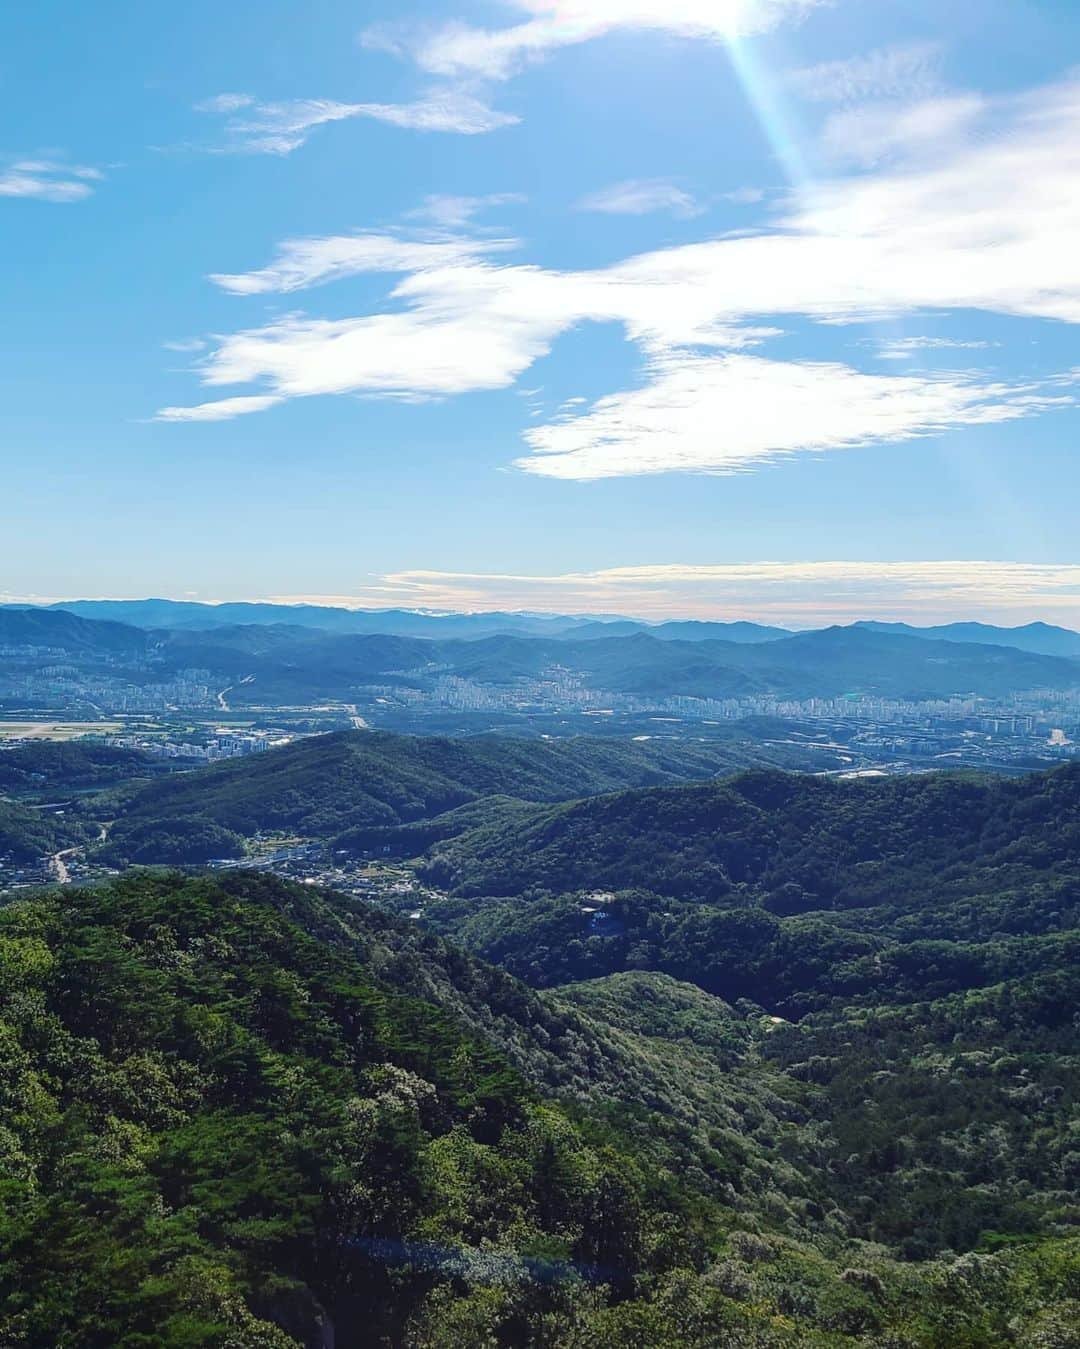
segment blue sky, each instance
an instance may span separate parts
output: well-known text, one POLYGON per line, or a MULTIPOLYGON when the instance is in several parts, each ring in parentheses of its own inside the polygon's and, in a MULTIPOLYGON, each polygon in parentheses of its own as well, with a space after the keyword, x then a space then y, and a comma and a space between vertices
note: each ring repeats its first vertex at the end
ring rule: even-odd
POLYGON ((1080 307, 1080 9, 1065 0, 908 0, 454 0, 411 7, 323 0, 161 4, 43 0, 0 17, 0 276, 4 292, 2 597, 327 598, 330 602, 464 608, 512 607, 815 621, 858 617, 1044 619, 1080 626, 1077 328, 1080 307))

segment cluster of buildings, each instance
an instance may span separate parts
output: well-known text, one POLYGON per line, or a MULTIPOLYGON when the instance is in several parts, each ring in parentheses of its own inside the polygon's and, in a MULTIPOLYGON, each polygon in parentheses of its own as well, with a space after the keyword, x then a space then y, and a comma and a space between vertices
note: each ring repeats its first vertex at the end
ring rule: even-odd
POLYGON ((0 658, 16 660, 28 659, 37 661, 59 659, 63 658, 67 653, 63 648, 23 644, 0 643, 0 658))
POLYGON ((425 687, 401 686, 368 686, 359 692, 374 702, 408 707, 458 711, 576 711, 609 710, 621 713, 647 713, 671 715, 682 719, 720 721, 759 717, 783 720, 833 722, 838 721, 930 727, 938 723, 1000 737, 1048 737, 1063 724, 1080 723, 1080 691, 1033 690, 993 700, 972 695, 914 701, 864 695, 795 699, 766 695, 714 698, 683 695, 645 696, 587 688, 582 675, 556 666, 537 678, 521 678, 508 685, 481 684, 458 676, 441 674, 425 687))
POLYGON ((29 862, 16 860, 13 854, 0 851, 0 893, 47 884, 51 879, 49 858, 42 858, 29 862))
POLYGON ((217 706, 217 699, 210 686, 211 676, 208 670, 182 670, 166 681, 140 683, 119 674, 85 672, 72 665, 54 663, 29 672, 0 672, 0 696, 31 705, 46 705, 67 710, 88 707, 104 713, 158 713, 173 710, 201 709, 217 706))
POLYGON ((549 709, 583 711, 618 706, 620 710, 646 711, 655 708, 655 701, 608 693, 586 686, 583 675, 555 666, 536 678, 519 678, 509 685, 481 683, 455 675, 440 674, 424 687, 371 685, 358 690, 359 695, 374 702, 416 708, 428 707, 452 711, 535 711, 549 709))
POLYGON ((232 759, 260 753, 290 743, 293 737, 275 732, 256 731, 241 733, 222 731, 202 742, 168 740, 127 734, 108 737, 106 743, 113 747, 135 749, 159 758, 182 761, 193 766, 225 759, 232 759))

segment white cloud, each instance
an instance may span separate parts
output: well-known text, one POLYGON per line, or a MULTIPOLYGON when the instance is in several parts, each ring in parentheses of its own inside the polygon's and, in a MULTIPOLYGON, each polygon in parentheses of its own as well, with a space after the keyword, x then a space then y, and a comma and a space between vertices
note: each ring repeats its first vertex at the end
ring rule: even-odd
POLYGON ((154 420, 161 422, 217 422, 230 420, 245 414, 264 411, 282 401, 278 396, 244 396, 220 400, 189 407, 165 407, 157 413, 154 420))
POLYGON ((304 144, 312 130, 322 125, 359 116, 358 106, 329 100, 294 100, 286 102, 262 103, 247 95, 226 94, 197 105, 197 111, 228 114, 226 129, 229 149, 285 156, 304 144))
POLYGON ((517 462, 524 470, 545 476, 579 480, 674 471, 732 473, 800 451, 840 450, 870 443, 898 442, 962 426, 1011 420, 1059 404, 1060 393, 979 383, 965 376, 926 378, 868 375, 839 364, 773 361, 750 355, 702 356, 679 353, 658 359, 649 382, 643 388, 602 398, 588 411, 525 433, 534 455, 517 462))
POLYGON ((528 17, 520 24, 492 31, 455 23, 414 34, 389 30, 384 26, 371 30, 364 36, 369 46, 409 53, 428 72, 444 77, 506 79, 526 64, 542 58, 550 52, 622 30, 658 32, 718 42, 769 30, 788 17, 798 18, 823 0, 511 0, 528 17))
POLYGON ((1002 561, 811 561, 644 565, 550 575, 463 573, 411 569, 384 575, 349 595, 274 596, 275 601, 337 604, 345 607, 398 606, 455 611, 518 610, 563 613, 626 613, 659 620, 680 617, 724 620, 747 619, 804 627, 827 622, 850 622, 869 617, 923 624, 973 618, 1006 623, 1020 623, 1040 619, 1080 626, 1080 564, 1033 564, 1002 561))
POLYGON ((418 273, 445 268, 488 254, 509 250, 517 246, 514 240, 459 238, 432 240, 412 239, 398 235, 364 232, 353 235, 318 237, 285 242, 273 264, 256 272, 239 274, 213 274, 210 279, 221 288, 235 295, 286 293, 365 273, 418 273))
POLYGON ((425 98, 403 105, 381 104, 360 105, 359 115, 369 117, 403 128, 423 131, 446 132, 470 135, 479 135, 517 124, 520 119, 515 115, 493 109, 480 99, 463 90, 453 88, 429 93, 425 98))
POLYGON ((587 196, 577 205, 581 211, 611 214, 642 215, 658 212, 667 212, 686 218, 699 214, 702 209, 691 195, 673 184, 658 180, 628 180, 587 196))
POLYGON ((938 337, 917 336, 884 339, 878 344, 878 359, 891 360, 909 360, 921 351, 944 350, 979 350, 988 348, 993 344, 982 340, 960 340, 938 337))
POLYGON ((831 115, 826 121, 821 137, 823 149, 831 159, 870 167, 899 152, 907 156, 926 155, 929 150, 939 155, 944 147, 954 146, 969 133, 986 110, 985 102, 977 95, 958 95, 931 99, 908 105, 891 102, 877 102, 846 108, 831 115))
POLYGON ((764 200, 766 194, 763 189, 747 186, 720 195, 723 199, 735 205, 752 205, 757 204, 764 200))
POLYGON ((179 353, 194 353, 205 349, 207 344, 205 340, 200 338, 184 339, 169 340, 162 343, 163 349, 179 353))
MULTIPOLYGON (((278 603, 310 603, 352 608, 408 607, 427 610, 469 612, 517 610, 556 613, 621 613, 654 620, 681 618, 765 621, 798 628, 866 619, 905 621, 920 625, 974 619, 1011 625, 1042 619, 1080 629, 1080 564, 947 559, 943 560, 777 560, 707 563, 660 563, 541 575, 517 572, 487 573, 410 569, 375 576, 349 593, 276 594, 248 597, 278 603)), ((59 604, 74 597, 0 594, 0 603, 59 604)))
POLYGON ((425 221, 444 230, 462 230, 471 225, 475 217, 491 209, 509 205, 519 205, 527 200, 521 193, 498 193, 481 196, 434 194, 427 196, 422 205, 409 212, 407 218, 425 221))
POLYGON ((449 87, 431 90, 425 97, 406 104, 366 103, 346 103, 323 99, 303 99, 265 103, 245 94, 223 94, 196 105, 196 111, 226 115, 227 150, 286 156, 306 143, 313 129, 326 124, 359 118, 372 119, 406 129, 476 135, 517 123, 517 117, 493 109, 465 89, 449 87))
POLYGON ((946 310, 971 310, 1080 324, 1080 80, 995 104, 980 137, 952 145, 937 157, 818 185, 766 231, 643 254, 605 268, 575 272, 506 263, 490 255, 511 241, 418 240, 366 235, 295 241, 267 269, 216 279, 235 294, 287 293, 364 270, 403 271, 381 311, 330 320, 297 314, 223 338, 199 368, 207 386, 252 385, 281 398, 328 392, 432 396, 509 387, 573 327, 588 322, 620 324, 650 363, 651 383, 635 394, 615 394, 568 428, 535 428, 530 437, 574 435, 567 459, 531 457, 527 465, 605 466, 640 473, 643 464, 723 469, 729 461, 907 434, 1039 411, 1053 404, 1046 389, 1018 390, 966 377, 916 384, 829 366, 816 374, 867 419, 838 425, 839 412, 803 389, 807 367, 799 361, 762 363, 729 361, 710 365, 718 352, 758 343, 773 331, 762 323, 794 314, 829 324, 946 310), (797 395, 807 416, 798 438, 750 418, 745 442, 673 447, 671 429, 654 421, 664 396, 703 401, 718 377, 731 406, 749 410, 752 398, 776 399, 778 389, 797 395), (614 417, 624 454, 604 458, 614 417), (659 448, 647 450, 646 431, 659 448))
POLYGON ((104 175, 99 169, 89 166, 67 164, 50 160, 26 160, 16 161, 7 168, 0 167, 0 197, 34 199, 56 203, 70 203, 84 200, 92 194, 94 184, 103 180, 104 175))
MULTIPOLYGON (((204 382, 213 386, 265 381, 282 398, 331 393, 443 396, 508 387, 544 353, 564 323, 554 316, 546 329, 532 314, 515 323, 511 312, 464 315, 450 312, 418 321, 412 314, 387 314, 347 320, 322 320, 293 317, 265 327, 241 332, 227 338, 204 366, 204 382)), ((260 411, 254 404, 245 410, 260 411)))
POLYGON ((202 101, 194 106, 197 112, 218 113, 232 113, 244 108, 252 106, 256 103, 255 97, 249 94, 231 93, 223 93, 202 101))
POLYGON ((880 49, 845 60, 833 61, 794 71, 787 76, 787 83, 806 99, 823 102, 852 102, 870 99, 924 98, 939 92, 942 82, 941 65, 942 49, 939 43, 915 43, 880 49))

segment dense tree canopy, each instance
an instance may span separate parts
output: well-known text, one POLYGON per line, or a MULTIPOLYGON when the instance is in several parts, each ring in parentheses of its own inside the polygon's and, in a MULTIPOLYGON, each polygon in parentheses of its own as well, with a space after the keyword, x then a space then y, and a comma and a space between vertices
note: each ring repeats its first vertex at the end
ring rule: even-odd
MULTIPOLYGON (((339 1345, 636 1347, 1045 1344, 1067 1346, 1080 1277, 1074 1244, 1039 1230, 1001 1232, 979 1253, 908 1266, 845 1232, 845 1210, 821 1187, 807 1093, 821 1092, 843 1028, 820 1024, 810 1060, 794 1031, 765 1032, 759 1008, 732 1009, 674 984, 587 985, 546 1006, 515 982, 422 934, 337 897, 238 874, 225 882, 135 873, 101 890, 23 900, 0 912, 0 1157, 0 1342, 17 1346, 214 1346, 250 1349, 324 1344, 331 1324, 339 1345), (702 1131, 726 1183, 685 1176, 666 1101, 647 1099, 648 1084, 669 1079, 684 1108, 707 1099, 694 1073, 741 1077, 724 1109, 743 1112, 741 1130, 717 1113, 702 1131), (604 1052, 578 1064, 570 1096, 552 1084, 567 1053, 548 1052, 555 1037, 604 1052), (749 1085, 749 1060, 765 1053, 773 1086, 749 1085), (682 1047, 659 1075, 649 1044, 682 1047), (777 1128, 771 1159, 761 1140, 777 1128), (777 1189, 802 1167, 804 1182, 777 1189)), ((1017 1081, 1029 1017, 1013 999, 932 1014, 981 1026, 996 1015, 1016 1030, 991 1078, 1017 1081)), ((850 1179, 886 1228, 900 1219, 882 1162, 891 1137, 884 1125, 850 1179)), ((908 1028, 898 1021, 885 1038, 868 1024, 863 1038, 884 1063, 901 1051, 908 1028)), ((953 1043, 946 1051, 951 1076, 977 1069, 953 1043)), ((832 1067, 838 1109, 856 1081, 832 1067)), ((960 1207, 977 1226, 983 1211, 974 1197, 960 1207)))

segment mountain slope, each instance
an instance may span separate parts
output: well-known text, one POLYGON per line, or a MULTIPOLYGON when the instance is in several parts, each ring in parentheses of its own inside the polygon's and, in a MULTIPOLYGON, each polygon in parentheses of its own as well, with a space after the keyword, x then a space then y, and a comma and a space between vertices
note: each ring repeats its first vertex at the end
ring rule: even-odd
POLYGON ((86 843, 94 832, 83 822, 72 816, 59 815, 55 812, 37 810, 0 798, 0 858, 7 854, 17 863, 32 862, 77 844, 86 843))
POLYGON ((161 762, 142 752, 94 744, 40 741, 15 746, 0 753, 0 793, 24 796, 46 794, 46 799, 54 800, 50 793, 103 787, 112 783, 148 776, 165 769, 161 762))
POLYGON ((135 627, 115 622, 92 620, 61 611, 37 609, 13 609, 0 607, 0 646, 52 648, 72 654, 89 656, 114 655, 130 657, 141 656, 147 648, 147 635, 135 627))
POLYGON ((1013 807, 1060 797, 1060 810, 1046 824, 1063 850, 1080 837, 1080 764, 1010 782, 970 775, 933 775, 852 781, 811 778, 760 771, 695 786, 630 791, 552 807, 540 807, 497 832, 469 831, 439 849, 430 866, 457 893, 510 895, 535 885, 567 889, 610 885, 620 877, 678 897, 723 898, 741 883, 767 887, 798 879, 823 907, 852 882, 854 868, 919 864, 936 855, 975 849, 999 813, 1007 817, 1008 841, 1036 845, 1029 821, 1013 807), (825 858, 836 878, 818 872, 825 858))
POLYGON ((1065 970, 1080 954, 1080 771, 1080 764, 1014 781, 942 775, 847 783, 761 772, 696 786, 639 791, 515 813, 435 844, 421 868, 421 876, 457 897, 428 907, 425 920, 541 987, 631 968, 659 969, 727 998, 747 997, 787 1014, 844 1002, 871 1004, 932 998, 995 984, 1010 976, 1065 970), (595 890, 613 892, 600 901, 588 897, 595 890))
POLYGON ((489 795, 499 794, 532 800, 560 800, 621 787, 708 778, 732 762, 727 746, 676 742, 627 743, 613 740, 523 741, 490 736, 464 740, 344 731, 304 740, 257 757, 224 763, 148 785, 128 800, 121 811, 125 820, 198 816, 243 833, 288 828, 325 838, 351 827, 391 826, 426 819, 489 795))
POLYGON ((0 643, 15 647, 40 646, 95 660, 106 658, 141 659, 158 674, 196 667, 232 685, 230 699, 235 705, 270 706, 325 699, 354 703, 358 691, 381 687, 419 689, 439 702, 439 682, 448 676, 519 692, 524 701, 565 705, 579 691, 641 699, 646 707, 664 706, 673 698, 721 699, 771 695, 797 699, 855 694, 915 700, 973 694, 992 698, 1037 688, 1080 689, 1080 660, 987 643, 935 640, 860 625, 793 634, 706 624, 673 624, 638 630, 626 624, 594 624, 583 629, 553 629, 481 631, 455 626, 404 632, 329 630, 303 624, 286 607, 273 622, 218 624, 209 629, 134 628, 55 610, 0 610, 0 643))
POLYGON ((737 666, 772 690, 796 696, 838 696, 848 693, 917 700, 972 693, 984 696, 1002 696, 1012 692, 1047 687, 1063 689, 1080 687, 1080 662, 1053 656, 989 645, 951 641, 930 642, 915 636, 851 626, 799 634, 775 642, 738 647, 737 666))
POLYGON ((721 698, 771 694, 793 698, 834 697, 852 693, 904 699, 922 699, 972 693, 991 697, 1039 687, 1080 688, 1080 662, 990 645, 936 642, 853 627, 836 627, 817 632, 802 633, 754 643, 709 638, 661 640, 650 631, 578 641, 573 634, 557 640, 502 636, 471 642, 441 644, 431 655, 454 674, 484 683, 504 684, 558 667, 578 673, 589 688, 659 698, 678 696, 721 698))
MULTIPOLYGON (((854 1025, 767 1033, 753 1009, 746 1016, 669 982, 639 976, 570 992, 546 1007, 503 976, 345 901, 241 874, 226 881, 135 875, 78 897, 42 897, 0 909, 0 1058, 5 1092, 4 1203, 0 1211, 0 1340, 14 1347, 311 1349, 455 1349, 517 1344, 620 1349, 853 1349, 873 1343, 932 1349, 957 1343, 1067 1345, 1079 1243, 1059 1238, 1040 1183, 1058 1159, 1038 1154, 1040 1112, 1031 1095, 1053 1089, 1032 1045, 1038 1024, 1035 1004, 973 1007, 961 1040, 939 1010, 913 1018, 925 1059, 946 1045, 951 1073, 963 1073, 1001 1016, 1007 1064, 979 1099, 992 1133, 996 1198, 979 1195, 977 1139, 958 1168, 955 1130, 921 1171, 900 1158, 876 1195, 889 1222, 917 1222, 920 1240, 941 1243, 920 1215, 951 1210, 957 1246, 981 1237, 983 1220, 1019 1221, 1018 1242, 912 1265, 849 1237, 844 1210, 898 1121, 898 1101, 919 1082, 950 1099, 932 1065, 922 1078, 876 1073, 874 1137, 863 1154, 848 1135, 866 1124, 838 1113, 863 1061, 838 1062, 831 1041, 860 1040, 854 1025), (599 1051, 577 1062, 579 1079, 610 1082, 608 1109, 594 1096, 572 1109, 540 1096, 459 1014, 465 1007, 513 1030, 526 1064, 574 1065, 574 1049, 599 1051), (669 1163, 697 1138, 727 1179, 692 1192, 669 1163), (742 1079, 719 1106, 702 1089, 733 1072, 742 1079), (441 994, 442 1009, 415 994, 421 983, 441 994), (603 1055, 631 1066, 625 1084, 603 1055), (912 1204, 902 1204, 910 1175, 920 1182, 912 1204), (812 1244, 795 1235, 807 1222, 819 1229, 812 1244), (1019 1089, 1007 1129, 997 1117, 1019 1089)), ((900 1067, 904 1040, 893 1027, 881 1061, 900 1067)), ((939 1125, 938 1100, 930 1097, 922 1135, 939 1125)))
POLYGON ((0 1338, 5 1344, 275 1346, 336 1341, 340 1347, 452 1342, 438 1328, 469 1313, 470 1288, 506 1287, 492 1320, 500 1341, 569 1303, 581 1269, 603 1269, 606 1283, 586 1275, 600 1296, 579 1309, 582 1326, 637 1277, 701 1261, 702 1223, 677 1196, 665 1197, 627 1153, 591 1144, 560 1110, 544 1105, 498 1055, 430 1006, 381 985, 354 959, 308 935, 281 911, 281 892, 141 876, 80 894, 78 906, 46 898, 0 911, 0 1014, 5 1074, 5 1202, 0 1218, 0 1338), (685 1235, 658 1244, 645 1241, 643 1214, 662 1221, 665 1210, 685 1235))
POLYGON ((631 635, 641 632, 658 639, 689 641, 716 640, 738 643, 757 643, 776 640, 793 635, 790 630, 743 621, 728 622, 693 620, 672 620, 656 624, 636 623, 630 620, 615 620, 591 623, 567 630, 566 636, 578 640, 631 635))

